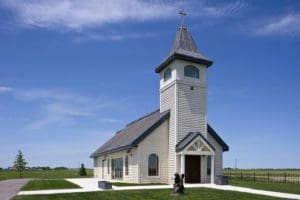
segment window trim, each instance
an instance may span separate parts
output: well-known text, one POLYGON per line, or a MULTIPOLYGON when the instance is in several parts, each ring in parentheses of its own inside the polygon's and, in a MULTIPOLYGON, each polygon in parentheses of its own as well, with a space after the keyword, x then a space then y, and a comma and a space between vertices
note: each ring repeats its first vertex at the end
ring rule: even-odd
POLYGON ((104 170, 105 166, 105 161, 103 158, 102 163, 102 167, 101 165, 102 170, 101 174, 102 172, 102 179, 106 178, 105 177, 104 172, 105 174, 105 168, 104 170))
POLYGON ((125 163, 124 161, 125 169, 125 176, 128 176, 129 174, 129 157, 127 154, 125 157, 125 163))
POLYGON ((118 157, 110 159, 112 160, 111 167, 111 179, 114 180, 123 180, 124 178, 124 158, 122 157, 118 157), (122 161, 122 165, 121 165, 119 170, 123 171, 122 172, 121 174, 120 172, 121 177, 116 177, 116 173, 114 171, 113 166, 114 168, 116 164, 116 160, 122 161))
POLYGON ((152 154, 149 154, 148 159, 148 166, 147 164, 148 168, 148 174, 147 172, 148 177, 159 177, 160 175, 160 169, 159 158, 158 154, 154 153, 150 153, 152 154), (156 175, 150 175, 149 172, 149 160, 151 155, 152 157, 152 155, 156 156, 157 160, 157 170, 156 175))
POLYGON ((107 174, 110 174, 110 159, 108 157, 107 162, 107 174))
POLYGON ((195 79, 200 79, 200 72, 199 68, 195 67, 197 66, 191 65, 187 65, 185 66, 184 67, 184 76, 187 77, 195 79), (196 77, 192 76, 189 76, 186 72, 187 68, 188 70, 189 68, 195 70, 196 70, 197 74, 197 76, 196 77))
POLYGON ((207 156, 207 176, 211 176, 211 169, 212 171, 211 164, 211 155, 207 156))

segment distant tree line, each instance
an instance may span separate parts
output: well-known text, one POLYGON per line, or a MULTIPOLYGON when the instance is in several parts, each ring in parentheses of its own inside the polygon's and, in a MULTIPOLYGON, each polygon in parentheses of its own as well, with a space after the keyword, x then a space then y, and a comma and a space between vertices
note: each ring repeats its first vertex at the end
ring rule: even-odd
MULTIPOLYGON (((4 168, 0 167, 0 171, 4 171, 3 170, 7 171, 14 170, 18 172, 19 172, 20 178, 22 177, 22 173, 25 171, 39 171, 58 170, 67 170, 71 169, 63 166, 60 166, 52 168, 48 166, 40 166, 28 167, 23 154, 21 150, 18 150, 18 152, 15 159, 12 167, 10 167, 4 168)), ((79 175, 82 176, 86 176, 87 174, 86 169, 83 163, 82 163, 80 168, 79 169, 79 175)))
MULTIPOLYGON (((66 170, 77 169, 75 168, 70 168, 62 166, 56 167, 52 167, 54 168, 47 166, 37 166, 31 167, 25 166, 25 169, 23 170, 30 171, 41 171, 56 170, 66 170)), ((0 167, 0 171, 5 171, 16 170, 16 168, 14 167, 8 167, 6 168, 0 167)))

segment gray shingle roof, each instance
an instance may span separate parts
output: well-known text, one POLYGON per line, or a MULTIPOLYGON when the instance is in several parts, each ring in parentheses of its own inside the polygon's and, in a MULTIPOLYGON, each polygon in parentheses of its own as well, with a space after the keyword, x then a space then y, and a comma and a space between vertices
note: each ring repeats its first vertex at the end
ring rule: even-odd
POLYGON ((209 59, 202 54, 201 54, 198 48, 191 35, 187 29, 186 27, 181 26, 177 32, 175 39, 172 46, 171 47, 167 56, 163 61, 155 70, 158 73, 163 69, 171 62, 175 59, 180 59, 190 61, 197 63, 206 65, 208 68, 214 62, 209 59))
MULTIPOLYGON (((161 124, 167 119, 168 119, 170 115, 170 111, 166 111, 161 114, 159 109, 138 119, 128 124, 127 124, 125 128, 119 131, 109 140, 101 146, 93 153, 92 153, 91 157, 95 157, 118 151, 124 150, 129 148, 136 147, 140 141, 141 141, 146 137, 161 124)), ((229 149, 228 145, 224 142, 218 134, 207 124, 209 133, 210 133, 223 148, 224 151, 228 151, 229 149)), ((186 137, 192 137, 191 133, 186 137)), ((187 138, 185 142, 189 141, 190 138, 187 138)), ((176 147, 182 142, 182 140, 176 147)), ((180 144, 184 145, 185 143, 180 144)))
POLYGON ((157 110, 136 120, 128 124, 127 124, 125 128, 119 131, 108 141, 96 150, 90 157, 94 157, 99 156, 104 154, 118 151, 131 148, 137 146, 137 144, 141 141, 170 116, 170 112, 168 111, 161 113, 160 114, 160 110, 157 110))
POLYGON ((208 142, 206 138, 204 138, 202 134, 199 132, 190 132, 187 136, 180 141, 176 146, 176 152, 181 151, 188 145, 197 137, 199 136, 214 150, 216 149, 208 142))

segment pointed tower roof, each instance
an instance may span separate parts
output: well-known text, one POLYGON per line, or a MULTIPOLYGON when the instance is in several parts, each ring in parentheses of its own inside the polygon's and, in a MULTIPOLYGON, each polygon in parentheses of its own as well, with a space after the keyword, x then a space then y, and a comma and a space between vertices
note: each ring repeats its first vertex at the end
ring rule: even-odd
POLYGON ((213 61, 201 54, 198 48, 191 35, 185 26, 182 25, 177 32, 176 35, 175 39, 172 46, 171 47, 167 56, 164 60, 155 70, 156 73, 158 73, 162 70, 170 63, 174 60, 177 59, 189 61, 197 63, 206 65, 208 67, 213 64, 213 61))

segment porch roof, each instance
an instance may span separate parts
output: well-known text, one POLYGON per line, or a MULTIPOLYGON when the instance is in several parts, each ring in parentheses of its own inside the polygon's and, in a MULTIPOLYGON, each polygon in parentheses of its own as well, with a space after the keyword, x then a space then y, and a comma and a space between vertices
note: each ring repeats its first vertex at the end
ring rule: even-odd
POLYGON ((210 147, 212 149, 215 151, 215 148, 211 145, 207 139, 203 137, 203 135, 199 132, 190 132, 187 136, 180 141, 176 146, 176 152, 179 152, 185 149, 196 137, 200 136, 210 147))

